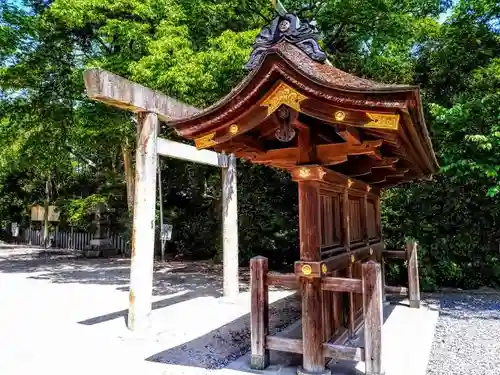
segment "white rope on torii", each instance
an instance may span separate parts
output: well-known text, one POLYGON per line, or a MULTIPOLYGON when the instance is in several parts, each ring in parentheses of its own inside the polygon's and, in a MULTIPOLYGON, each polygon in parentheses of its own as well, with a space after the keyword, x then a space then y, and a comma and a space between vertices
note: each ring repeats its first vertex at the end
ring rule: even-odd
POLYGON ((198 150, 193 146, 176 142, 158 137, 159 122, 184 117, 199 112, 199 110, 153 90, 103 70, 91 69, 83 73, 88 97, 115 107, 131 111, 137 114, 137 136, 134 209, 131 254, 131 266, 128 319, 128 329, 133 330, 149 329, 151 322, 154 253, 155 235, 156 186, 158 162, 158 156, 166 156, 213 166, 221 168, 222 178, 223 218, 222 222, 223 236, 223 292, 225 297, 234 298, 239 294, 238 255, 237 195, 236 156, 221 154, 207 150, 198 150))

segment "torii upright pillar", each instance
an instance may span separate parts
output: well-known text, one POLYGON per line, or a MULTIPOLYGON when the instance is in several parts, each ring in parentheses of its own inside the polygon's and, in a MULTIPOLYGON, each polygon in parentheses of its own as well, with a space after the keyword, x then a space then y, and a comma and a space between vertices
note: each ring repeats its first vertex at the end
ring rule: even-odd
POLYGON ((136 113, 138 118, 138 140, 136 152, 136 166, 134 212, 132 240, 128 327, 131 331, 147 329, 151 323, 154 254, 157 155, 161 155, 214 166, 222 169, 223 195, 223 225, 224 297, 235 298, 239 292, 238 269, 238 241, 236 175, 236 161, 234 155, 226 155, 206 150, 198 150, 192 146, 171 141, 157 137, 160 120, 167 122, 175 118, 181 118, 197 113, 197 109, 150 89, 103 70, 92 69, 85 72, 84 77, 88 96, 95 100, 136 113))
POLYGON ((156 202, 157 148, 158 118, 155 113, 139 113, 138 118, 138 132, 136 154, 136 168, 134 208, 132 238, 131 255, 131 268, 129 294, 128 328, 132 330, 143 330, 149 328, 151 315, 155 237, 155 208, 156 202))

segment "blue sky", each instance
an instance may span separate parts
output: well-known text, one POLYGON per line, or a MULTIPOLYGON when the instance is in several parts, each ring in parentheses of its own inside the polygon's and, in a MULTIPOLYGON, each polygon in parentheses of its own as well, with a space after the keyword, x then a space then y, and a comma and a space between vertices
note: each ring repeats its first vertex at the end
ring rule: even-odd
MULTIPOLYGON (((439 22, 441 23, 445 22, 447 18, 451 15, 452 11, 452 8, 450 8, 445 12, 441 13, 440 17, 439 18, 439 22)), ((455 2, 454 3, 455 5, 455 2)))

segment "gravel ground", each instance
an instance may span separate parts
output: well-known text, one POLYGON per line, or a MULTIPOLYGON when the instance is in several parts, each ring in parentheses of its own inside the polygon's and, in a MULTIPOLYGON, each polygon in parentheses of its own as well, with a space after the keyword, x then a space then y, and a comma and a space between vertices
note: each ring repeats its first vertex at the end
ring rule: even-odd
MULTIPOLYGON (((230 303, 219 298, 222 284, 220 268, 200 262, 188 264, 169 262, 155 266, 153 325, 155 329, 150 336, 141 338, 131 337, 125 327, 125 318, 128 296, 129 261, 125 259, 96 260, 78 259, 66 252, 45 254, 39 250, 20 246, 0 245, 0 293, 2 297, 0 313, 0 375, 24 375, 29 373, 74 374, 107 374, 111 373, 155 375, 174 374, 204 375, 209 374, 229 374, 223 367, 249 350, 249 334, 248 325, 249 297, 247 289, 248 273, 242 272, 242 292, 240 300, 230 303)), ((500 375, 500 295, 484 295, 448 294, 433 301, 440 311, 431 357, 427 369, 427 375, 500 375)), ((276 290, 270 293, 271 308, 270 324, 273 332, 280 331, 300 317, 298 300, 288 292, 276 290)))
POLYGON ((440 315, 436 329, 432 351, 427 370, 427 375, 500 375, 500 295, 477 295, 456 294, 439 297, 440 315))
MULTIPOLYGON (((250 326, 249 315, 247 314, 236 321, 219 328, 205 335, 200 339, 194 340, 185 344, 155 355, 147 360, 155 362, 167 364, 181 364, 184 366, 199 367, 211 370, 221 369, 225 367, 231 362, 242 356, 250 350, 250 326)), ((292 295, 281 300, 273 304, 269 311, 269 321, 270 335, 281 331, 296 321, 300 318, 300 302, 296 295, 292 295)))
MULTIPOLYGON (((74 253, 59 250, 46 252, 33 248, 0 244, 0 374, 13 375, 33 373, 68 374, 103 374, 201 375, 217 373, 230 362, 249 350, 249 321, 250 297, 248 291, 248 271, 241 269, 241 295, 235 300, 229 301, 221 297, 222 281, 222 268, 205 262, 168 262, 155 264, 153 292, 152 331, 137 336, 125 328, 126 309, 128 305, 129 260, 120 258, 108 259, 87 259, 76 257, 74 253)), ((270 293, 270 332, 280 331, 300 317, 299 302, 293 292, 273 289, 270 293)))

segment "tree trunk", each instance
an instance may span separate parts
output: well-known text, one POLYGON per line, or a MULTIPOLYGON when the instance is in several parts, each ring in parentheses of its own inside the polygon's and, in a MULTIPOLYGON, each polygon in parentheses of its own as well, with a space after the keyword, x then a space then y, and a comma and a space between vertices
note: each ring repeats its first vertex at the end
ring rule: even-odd
POLYGON ((129 214, 132 215, 133 211, 134 204, 135 184, 134 175, 134 171, 132 159, 132 151, 129 142, 126 138, 122 144, 122 149, 124 168, 124 172, 127 191, 127 202, 129 214))
POLYGON ((44 204, 44 215, 43 230, 44 228, 43 237, 43 244, 44 248, 47 248, 48 243, 49 231, 49 216, 50 194, 50 179, 48 178, 46 182, 46 198, 44 204))

